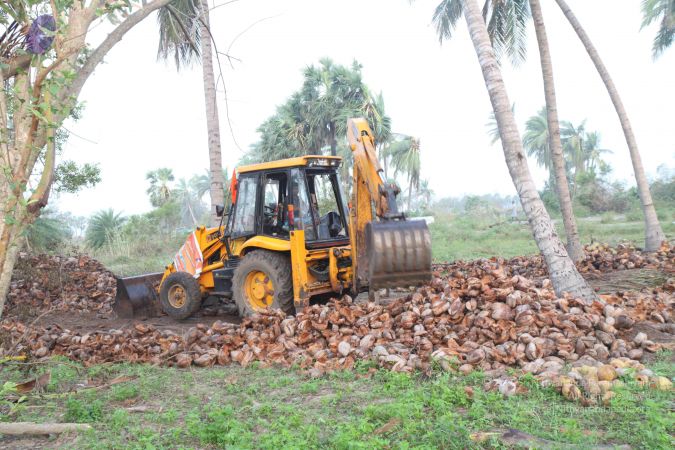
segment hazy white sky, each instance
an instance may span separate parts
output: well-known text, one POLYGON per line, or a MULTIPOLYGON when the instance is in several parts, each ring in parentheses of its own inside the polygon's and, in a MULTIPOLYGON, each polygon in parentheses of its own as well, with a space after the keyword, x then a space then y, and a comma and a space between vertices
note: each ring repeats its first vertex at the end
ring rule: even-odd
MULTIPOLYGON (((257 140, 256 127, 302 83, 302 69, 325 56, 345 65, 356 59, 362 64, 365 81, 374 92, 382 91, 394 131, 420 137, 422 153, 422 177, 428 179, 437 197, 496 192, 507 194, 515 193, 499 143, 491 146, 485 127, 491 108, 475 54, 463 21, 452 40, 440 45, 430 19, 439 0, 368 0, 242 0, 211 11, 212 31, 219 50, 241 59, 232 66, 221 56, 229 104, 230 129, 226 116, 225 94, 220 87, 219 102, 224 165, 232 169, 247 148, 257 140)), ((156 62, 157 32, 156 20, 152 16, 134 29, 115 47, 87 83, 80 98, 86 105, 82 120, 66 125, 73 133, 62 158, 100 163, 103 181, 95 188, 73 195, 62 195, 55 203, 59 209, 83 216, 109 206, 130 215, 148 210, 146 171, 161 167, 171 167, 178 178, 204 172, 209 165, 201 70, 199 66, 178 73, 170 63, 156 62)), ((630 117, 648 174, 654 174, 659 164, 675 165, 675 131, 672 108, 675 103, 675 47, 654 62, 650 56, 654 27, 640 32, 639 0, 572 0, 568 1, 596 45, 620 91, 630 117)), ((552 0, 544 0, 542 6, 549 34, 561 118, 577 122, 587 118, 587 128, 602 133, 602 147, 614 150, 606 158, 614 168, 613 177, 633 184, 631 165, 623 135, 607 93, 578 39, 552 0)), ((536 40, 531 28, 528 61, 516 70, 504 62, 505 81, 522 132, 524 122, 544 104, 536 40)), ((530 166, 541 186, 546 175, 531 162, 530 166)), ((91 40, 100 39, 105 27, 98 27, 91 40)))

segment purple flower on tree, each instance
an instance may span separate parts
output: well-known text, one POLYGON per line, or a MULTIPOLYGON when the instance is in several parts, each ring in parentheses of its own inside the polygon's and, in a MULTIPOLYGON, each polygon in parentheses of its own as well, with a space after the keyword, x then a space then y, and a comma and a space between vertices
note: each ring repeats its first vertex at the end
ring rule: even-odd
POLYGON ((31 25, 26 37, 27 48, 28 52, 35 54, 43 54, 49 49, 54 39, 53 33, 56 31, 56 24, 53 15, 45 14, 37 17, 31 25))

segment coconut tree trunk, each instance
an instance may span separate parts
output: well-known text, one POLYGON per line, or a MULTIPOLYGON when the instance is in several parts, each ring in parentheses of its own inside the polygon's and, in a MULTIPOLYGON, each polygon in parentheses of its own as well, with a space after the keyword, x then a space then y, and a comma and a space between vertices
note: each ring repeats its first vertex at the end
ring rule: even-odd
POLYGON ((594 292, 580 275, 557 234, 554 226, 537 191, 530 172, 520 137, 498 63, 495 56, 481 12, 475 0, 462 0, 463 10, 470 34, 482 71, 488 93, 494 110, 507 166, 532 230, 535 241, 546 262, 551 280, 556 293, 559 296, 566 292, 589 303, 596 299, 594 292))
POLYGON ((629 150, 636 180, 638 191, 645 220, 645 251, 656 251, 665 239, 665 235, 658 220, 645 174, 636 140, 627 114, 615 85, 597 51, 587 34, 568 5, 564 0, 556 0, 559 6, 580 39, 607 89, 609 95, 619 118, 629 150))
POLYGON ((208 137, 209 160, 211 211, 211 225, 217 225, 220 220, 216 213, 216 205, 224 205, 224 182, 223 178, 221 146, 216 90, 209 16, 209 6, 207 0, 201 0, 202 13, 200 22, 201 34, 201 53, 205 101, 208 137))
POLYGON ((412 189, 413 185, 412 180, 410 180, 409 185, 408 193, 407 206, 407 212, 410 213, 411 207, 412 193, 412 189))
POLYGON ((579 262, 585 257, 580 241, 572 206, 568 182, 566 175, 561 139, 552 63, 543 16, 539 0, 529 0, 530 7, 534 23, 539 49, 546 105, 550 152, 555 180, 555 184, 559 200, 567 242, 567 252, 574 262, 579 262))

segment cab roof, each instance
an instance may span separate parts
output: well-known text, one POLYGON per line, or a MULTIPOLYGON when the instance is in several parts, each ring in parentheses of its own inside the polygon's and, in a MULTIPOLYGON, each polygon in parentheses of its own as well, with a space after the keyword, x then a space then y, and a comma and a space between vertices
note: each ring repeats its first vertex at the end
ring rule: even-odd
POLYGON ((338 156, 312 155, 308 155, 304 156, 296 157, 267 162, 247 165, 236 168, 238 173, 247 173, 265 170, 294 167, 312 166, 319 167, 338 167, 342 159, 342 158, 338 156))

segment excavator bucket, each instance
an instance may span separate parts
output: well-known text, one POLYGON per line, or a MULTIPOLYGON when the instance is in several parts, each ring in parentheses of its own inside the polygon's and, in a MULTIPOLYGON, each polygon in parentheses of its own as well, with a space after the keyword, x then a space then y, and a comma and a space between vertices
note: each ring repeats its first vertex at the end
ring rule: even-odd
POLYGON ((113 311, 121 318, 135 318, 154 317, 159 315, 161 311, 157 291, 157 287, 164 273, 161 272, 125 278, 117 278, 117 289, 115 301, 113 305, 113 311))
POLYGON ((366 225, 366 245, 369 261, 369 286, 374 289, 415 285, 430 281, 431 277, 431 238, 426 222, 422 220, 391 220, 371 222, 366 225))

